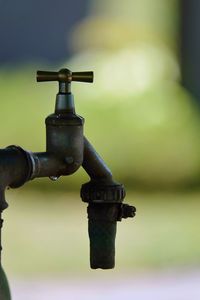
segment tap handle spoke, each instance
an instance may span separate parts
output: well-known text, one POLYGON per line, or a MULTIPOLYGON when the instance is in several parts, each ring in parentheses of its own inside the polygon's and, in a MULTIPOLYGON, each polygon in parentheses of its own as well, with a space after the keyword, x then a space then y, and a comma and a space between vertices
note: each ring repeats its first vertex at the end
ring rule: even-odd
POLYGON ((47 71, 37 71, 37 82, 54 81, 69 83, 73 82, 71 81, 85 82, 92 83, 94 78, 94 74, 92 71, 78 72, 73 72, 68 69, 62 69, 57 72, 47 71))

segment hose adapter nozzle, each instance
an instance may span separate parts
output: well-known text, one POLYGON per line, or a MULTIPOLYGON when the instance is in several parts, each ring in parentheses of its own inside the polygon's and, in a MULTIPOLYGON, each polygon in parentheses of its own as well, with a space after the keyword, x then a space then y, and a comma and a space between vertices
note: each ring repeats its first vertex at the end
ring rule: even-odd
POLYGON ((136 211, 135 207, 125 204, 121 204, 125 196, 125 191, 123 185, 119 184, 105 185, 94 183, 92 181, 83 185, 81 191, 81 197, 83 201, 89 203, 87 210, 88 216, 88 230, 90 241, 90 264, 92 269, 98 269, 96 268, 106 269, 110 269, 114 268, 115 264, 115 242, 117 227, 117 221, 121 221, 123 218, 134 217, 136 211))

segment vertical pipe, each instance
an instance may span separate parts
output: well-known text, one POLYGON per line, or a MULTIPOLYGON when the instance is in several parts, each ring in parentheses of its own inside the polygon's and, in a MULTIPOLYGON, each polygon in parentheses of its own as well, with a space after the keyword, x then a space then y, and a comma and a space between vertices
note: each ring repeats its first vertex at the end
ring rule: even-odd
POLYGON ((1 243, 1 233, 3 222, 2 218, 1 217, 1 213, 0 215, 0 299, 3 300, 11 300, 11 298, 9 286, 6 275, 3 270, 2 268, 1 261, 1 252, 2 248, 1 243))

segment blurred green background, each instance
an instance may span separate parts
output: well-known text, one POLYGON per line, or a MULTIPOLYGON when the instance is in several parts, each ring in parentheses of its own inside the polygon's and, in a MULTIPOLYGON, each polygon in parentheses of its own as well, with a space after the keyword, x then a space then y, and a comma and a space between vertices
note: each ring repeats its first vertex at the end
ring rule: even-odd
MULTIPOLYGON (((75 97, 76 111, 85 118, 85 134, 110 167, 116 180, 124 183, 127 189, 127 200, 138 208, 137 218, 118 224, 116 271, 133 272, 140 270, 185 266, 195 266, 199 263, 200 245, 198 238, 199 219, 198 214, 200 206, 199 198, 200 168, 200 112, 196 101, 180 84, 181 73, 180 69, 179 44, 180 10, 177 0, 127 0, 125 4, 117 0, 96 0, 87 2, 86 17, 73 23, 70 33, 66 38, 70 52, 66 52, 66 57, 46 61, 41 57, 29 58, 11 65, 8 59, 0 68, 0 92, 1 148, 13 144, 19 145, 25 149, 37 152, 45 150, 45 117, 53 112, 57 83, 37 84, 35 79, 36 69, 56 70, 63 66, 75 70, 95 70, 95 81, 93 85, 73 83, 73 91, 75 97)), ((8 274, 16 277, 31 276, 61 276, 74 273, 90 273, 89 267, 86 207, 79 199, 79 187, 89 179, 82 169, 75 174, 52 183, 49 179, 38 179, 17 190, 10 190, 5 193, 10 206, 4 213, 3 254, 3 263, 8 274)), ((48 38, 53 40, 55 34, 51 33, 48 38)))

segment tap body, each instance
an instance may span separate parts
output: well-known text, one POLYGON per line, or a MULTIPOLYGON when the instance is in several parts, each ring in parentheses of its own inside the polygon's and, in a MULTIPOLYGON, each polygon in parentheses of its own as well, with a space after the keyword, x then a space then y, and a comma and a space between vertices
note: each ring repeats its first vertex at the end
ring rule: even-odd
MULTIPOLYGON (((78 160, 87 173, 90 177, 90 181, 82 185, 81 192, 81 197, 83 201, 88 203, 88 219, 90 243, 90 263, 92 268, 96 268, 109 269, 114 267, 115 247, 114 243, 116 234, 116 222, 124 218, 135 216, 135 208, 131 206, 129 211, 127 212, 126 204, 122 204, 125 194, 124 186, 114 181, 110 170, 102 159, 87 139, 83 135, 83 139, 80 143, 83 147, 83 152, 78 160)), ((74 163, 74 158, 67 164, 66 159, 66 151, 54 152, 36 152, 34 153, 26 151, 20 147, 16 146, 11 146, 0 150, 0 210, 1 212, 8 207, 5 197, 5 191, 7 187, 16 188, 20 187, 27 182, 36 178, 47 177, 57 177, 74 173, 80 165, 74 163)), ((68 155, 73 155, 73 150, 72 153, 68 152, 68 155)))
MULTIPOLYGON (((85 120, 75 112, 73 95, 71 93, 70 84, 71 80, 91 82, 91 72, 79 72, 73 73, 66 69, 62 69, 58 72, 38 72, 38 81, 44 81, 59 80, 59 91, 56 97, 55 112, 46 118, 46 151, 42 152, 34 152, 27 151, 18 146, 9 146, 4 149, 0 149, 0 215, 8 206, 5 197, 5 191, 7 187, 14 188, 19 188, 27 182, 34 179, 44 177, 56 178, 72 174, 82 166, 89 176, 91 180, 81 186, 81 197, 83 201, 88 203, 87 213, 88 215, 88 230, 90 241, 90 266, 94 269, 100 268, 105 269, 110 269, 114 267, 115 263, 115 247, 116 227, 117 221, 121 221, 122 218, 134 217, 135 213, 135 207, 122 203, 125 196, 125 190, 123 185, 113 180, 112 173, 103 160, 84 135, 83 125, 85 120)), ((2 290, 0 285, 0 299, 6 300, 10 299, 8 285, 6 289, 2 290)), ((0 279, 3 271, 1 273, 1 250, 0 253, 0 279)), ((3 279, 7 278, 3 275, 3 279)))

